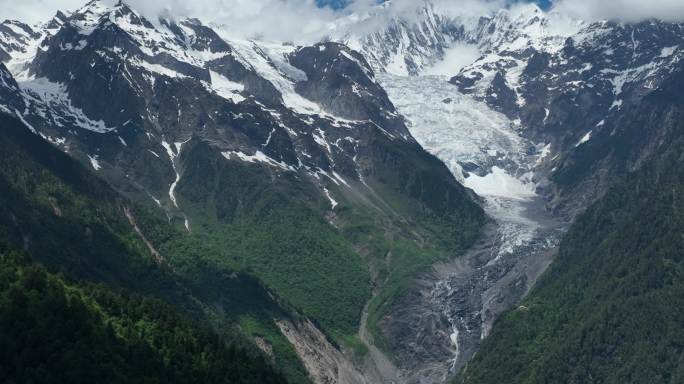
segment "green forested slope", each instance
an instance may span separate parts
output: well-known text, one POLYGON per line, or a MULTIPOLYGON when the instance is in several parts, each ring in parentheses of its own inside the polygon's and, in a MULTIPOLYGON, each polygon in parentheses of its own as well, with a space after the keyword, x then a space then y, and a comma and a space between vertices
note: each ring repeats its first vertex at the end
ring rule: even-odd
POLYGON ((97 282, 162 299, 206 326, 214 326, 223 337, 241 345, 248 345, 247 338, 257 336, 265 338, 272 346, 275 362, 292 382, 308 383, 308 377, 293 348, 279 332, 273 320, 291 316, 292 312, 257 280, 246 273, 240 273, 211 261, 222 251, 170 224, 161 210, 134 204, 121 196, 79 163, 30 131, 20 122, 6 115, 0 115, 0 240, 17 249, 22 249, 51 270, 60 271, 71 278, 97 282), (148 240, 154 251, 145 244, 141 234, 148 240), (133 223, 142 231, 138 234, 133 223), (134 223, 126 216, 127 211, 134 223))
POLYGON ((457 381, 467 383, 684 383, 684 167, 684 148, 674 131, 669 148, 637 172, 618 183, 599 201, 577 220, 561 244, 557 258, 550 269, 522 305, 500 319, 476 356, 457 381))
POLYGON ((365 186, 359 183, 352 189, 329 182, 327 186, 340 204, 332 212, 328 201, 317 186, 304 178, 311 176, 290 172, 277 172, 265 165, 226 160, 216 149, 204 142, 191 142, 182 155, 184 170, 177 189, 179 204, 191 220, 193 233, 222 252, 214 254, 213 262, 233 269, 251 271, 270 288, 304 314, 312 318, 337 341, 348 340, 357 333, 363 307, 370 297, 372 285, 383 292, 370 307, 370 328, 380 337, 375 321, 400 293, 402 286, 410 284, 417 271, 428 267, 436 261, 455 256, 474 240, 485 220, 482 210, 448 172, 444 165, 413 143, 398 143, 379 138, 372 150, 373 164, 365 186))
POLYGON ((114 291, 103 285, 75 283, 47 272, 44 268, 30 263, 26 255, 0 245, 0 365, 0 381, 4 383, 256 383, 273 384, 286 382, 283 376, 271 368, 264 358, 226 344, 225 340, 208 330, 198 328, 168 305, 158 300, 122 291, 114 291))
POLYGON ((339 334, 355 334, 361 310, 369 294, 369 276, 362 260, 332 225, 324 219, 316 209, 317 190, 301 181, 293 174, 272 175, 267 166, 238 162, 228 162, 214 149, 203 143, 197 143, 185 152, 185 171, 178 188, 180 205, 191 218, 193 232, 207 244, 220 251, 210 255, 209 259, 216 264, 236 270, 248 270, 258 276, 272 289, 295 306, 300 312, 319 321, 326 331, 339 334))
POLYGON ((135 202, 122 196, 90 170, 28 130, 22 123, 4 114, 0 118, 0 240, 25 251, 52 271, 61 271, 70 277, 103 283, 159 298, 206 324, 211 324, 227 338, 260 337, 273 349, 274 361, 291 382, 307 383, 309 379, 294 350, 275 325, 274 319, 290 318, 299 313, 313 319, 332 340, 357 348, 357 333, 363 307, 369 299, 372 286, 384 288, 370 306, 369 327, 381 337, 377 322, 418 271, 439 260, 454 256, 473 241, 484 221, 484 214, 443 165, 413 143, 402 146, 381 139, 373 150, 373 164, 368 182, 373 191, 367 196, 328 183, 340 204, 332 213, 329 202, 312 183, 293 173, 278 174, 263 165, 229 161, 208 144, 193 140, 182 153, 182 177, 176 192, 181 210, 165 212, 147 199, 135 202), (184 227, 184 216, 190 218, 191 234, 184 227))

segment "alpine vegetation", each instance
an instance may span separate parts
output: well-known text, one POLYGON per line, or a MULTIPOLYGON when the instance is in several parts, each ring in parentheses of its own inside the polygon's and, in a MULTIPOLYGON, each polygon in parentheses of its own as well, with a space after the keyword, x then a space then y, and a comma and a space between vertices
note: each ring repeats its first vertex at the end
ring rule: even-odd
POLYGON ((205 1, 61 0, 45 5, 37 1, 1 4, 0 21, 0 340, 0 378, 7 383, 153 382, 401 384, 478 383, 675 383, 684 380, 681 271, 684 138, 684 5, 670 0, 560 1, 544 5, 528 2, 419 0, 316 2, 312 0, 205 1))

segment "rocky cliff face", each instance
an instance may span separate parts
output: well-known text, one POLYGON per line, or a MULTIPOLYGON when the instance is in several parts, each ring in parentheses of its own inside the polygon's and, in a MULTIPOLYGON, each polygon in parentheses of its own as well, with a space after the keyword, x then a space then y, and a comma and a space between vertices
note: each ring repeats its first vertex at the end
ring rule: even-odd
POLYGON ((465 31, 463 27, 451 22, 451 18, 440 14, 431 2, 418 2, 412 11, 398 15, 394 13, 393 3, 387 2, 365 14, 356 15, 340 22, 338 27, 332 34, 331 39, 344 41, 348 45, 362 53, 374 69, 399 75, 416 75, 422 72, 424 68, 444 59, 446 52, 454 42, 463 37, 465 31))
MULTIPOLYGON (((363 52, 376 72, 416 78, 431 73, 434 66, 439 63, 441 75, 449 76, 459 91, 503 114, 515 124, 521 136, 546 149, 546 156, 537 167, 538 178, 542 188, 559 214, 569 219, 601 194, 610 182, 603 175, 623 172, 618 169, 626 160, 605 152, 602 157, 579 165, 577 152, 592 145, 592 138, 619 134, 621 127, 610 125, 612 121, 678 72, 681 65, 682 24, 652 20, 635 24, 624 24, 613 22, 585 22, 554 11, 545 12, 533 4, 515 6, 508 9, 481 15, 445 11, 428 0, 415 6, 417 12, 400 12, 388 2, 368 15, 356 15, 349 24, 341 23, 337 37, 363 52), (477 48, 478 53, 462 69, 448 53, 453 50, 467 56, 463 44, 477 48)), ((634 161, 640 157, 640 145, 618 150, 629 152, 634 161)))
MULTIPOLYGON (((493 62, 492 57, 486 60, 487 55, 507 56, 510 61, 523 59, 534 50, 552 51, 560 49, 568 36, 578 31, 584 23, 557 13, 546 13, 534 4, 519 5, 495 12, 445 9, 443 4, 435 4, 430 1, 419 1, 412 7, 395 7, 392 2, 387 2, 365 14, 357 14, 339 22, 330 38, 343 41, 363 54, 376 71, 405 76, 415 76, 427 73, 436 64, 444 62, 444 70, 454 75, 461 69, 452 62, 450 70, 448 61, 461 62, 463 55, 475 63, 499 65, 493 62), (464 49, 464 45, 476 48, 478 52, 474 57, 464 49)), ((463 65, 474 64, 465 61, 463 65)))
POLYGON ((16 113, 16 111, 22 111, 25 106, 23 98, 20 93, 19 87, 12 75, 4 64, 0 63, 0 105, 7 113, 16 113))
POLYGON ((407 118, 409 130, 421 145, 445 162, 457 178, 483 198, 484 209, 496 222, 493 232, 465 257, 424 276, 383 322, 409 381, 437 382, 468 361, 500 312, 519 301, 550 262, 556 246, 569 222, 599 197, 621 175, 636 168, 666 146, 665 136, 674 129, 677 110, 661 97, 660 106, 648 101, 679 80, 682 69, 682 25, 654 20, 636 24, 605 22, 589 23, 554 12, 545 12, 530 4, 473 17, 441 11, 429 2, 422 4, 418 14, 396 14, 388 3, 376 11, 390 20, 362 19, 360 32, 348 32, 343 39, 364 52, 399 112, 407 118), (470 55, 466 47, 475 47, 478 53, 463 66, 456 58, 470 55))
POLYGON ((589 23, 525 4, 486 14, 454 14, 426 1, 398 15, 389 1, 367 13, 343 19, 327 41, 305 47, 237 39, 194 19, 147 19, 121 1, 94 0, 72 14, 59 13, 49 22, 34 28, 11 20, 0 26, 0 107, 22 119, 41 136, 90 167, 127 196, 163 211, 174 226, 227 248, 240 244, 231 261, 251 270, 326 331, 376 343, 397 358, 398 370, 378 368, 387 362, 375 346, 358 363, 327 342, 313 323, 279 324, 319 380, 376 380, 377 375, 405 382, 441 382, 469 360, 500 313, 521 300, 547 266, 565 226, 615 180, 660 151, 681 115, 669 102, 681 84, 683 25, 653 20, 637 24, 589 23), (494 223, 464 257, 425 272, 431 264, 461 255, 470 246, 484 224, 483 210, 473 202, 471 191, 494 223), (375 337, 355 330, 372 291, 369 320, 375 337), (321 277, 325 284, 312 283, 312 276, 321 277), (397 287, 411 286, 407 294, 397 287))
MULTIPOLYGON (((226 36, 195 19, 149 20, 121 1, 93 0, 72 14, 59 14, 50 22, 36 27, 9 28, 3 49, 7 67, 0 67, 0 100, 4 108, 28 123, 37 133, 85 164, 121 193, 148 208, 162 210, 172 225, 222 250, 202 261, 247 269, 339 343, 343 335, 354 343, 361 315, 372 288, 381 293, 386 286, 398 286, 431 261, 448 257, 452 249, 466 247, 473 241, 485 219, 470 195, 442 163, 422 149, 408 130, 364 56, 344 45, 330 42, 304 47, 269 44, 226 36), (396 244, 428 254, 425 258, 385 259, 396 244)), ((342 353, 353 354, 349 345, 342 344, 332 358, 341 361, 342 353)), ((363 356, 339 364, 375 364, 363 356)))
POLYGON ((514 49, 509 46, 504 50, 493 51, 460 71, 451 81, 462 92, 473 96, 520 123, 522 135, 547 147, 547 156, 540 161, 537 172, 551 180, 550 184, 543 183, 552 201, 551 206, 565 217, 572 217, 601 195, 614 179, 608 175, 622 174, 646 154, 645 149, 657 145, 648 138, 641 143, 632 140, 630 131, 657 132, 661 127, 651 123, 644 125, 642 121, 624 125, 615 125, 615 120, 624 115, 626 111, 639 105, 643 98, 667 82, 681 70, 682 25, 655 21, 636 24, 620 24, 612 22, 581 23, 577 30, 565 35, 562 43, 550 46, 523 44, 514 49))
MULTIPOLYGON (((29 107, 23 114, 27 121, 64 140, 64 145, 99 158, 102 167, 127 167, 120 159, 121 152, 155 152, 150 162, 158 162, 167 174, 178 148, 193 137, 208 141, 226 157, 267 164, 285 171, 302 171, 315 178, 322 176, 334 181, 360 181, 367 172, 358 156, 371 136, 378 135, 411 143, 413 139, 362 56, 339 44, 327 43, 310 47, 270 46, 248 41, 228 41, 196 20, 162 21, 156 26, 122 3, 110 7, 104 2, 93 1, 69 17, 58 15, 49 26, 59 25, 58 29, 46 28, 38 33, 22 24, 26 36, 16 34, 11 52, 20 52, 9 60, 22 85, 29 107), (85 140, 76 137, 79 133, 90 138, 85 140), (22 54, 30 58, 21 63, 22 54)), ((148 192, 164 200, 160 185, 147 185, 148 192)))
MULTIPOLYGON (((12 53, 8 63, 19 79, 29 107, 22 114, 31 124, 60 139, 72 152, 99 159, 100 167, 126 174, 131 164, 135 167, 155 164, 156 179, 173 176, 174 160, 184 143, 193 138, 209 141, 215 149, 234 161, 261 162, 281 171, 303 172, 316 179, 323 177, 336 183, 359 182, 370 172, 361 155, 373 136, 381 135, 409 143, 414 141, 363 56, 340 44, 326 43, 310 47, 276 46, 247 41, 222 39, 215 31, 196 20, 162 20, 155 25, 124 4, 93 1, 68 17, 60 13, 40 30, 34 30, 26 25, 8 23, 6 50, 12 53), (121 155, 136 157, 134 161, 123 159, 121 155)), ((173 191, 141 178, 135 182, 155 198, 170 206, 174 205, 173 191)))

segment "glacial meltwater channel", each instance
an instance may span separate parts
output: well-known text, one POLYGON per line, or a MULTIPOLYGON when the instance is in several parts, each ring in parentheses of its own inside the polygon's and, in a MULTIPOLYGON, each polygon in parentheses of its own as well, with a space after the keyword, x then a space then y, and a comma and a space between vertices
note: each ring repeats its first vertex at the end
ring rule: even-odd
POLYGON ((431 76, 408 77, 383 74, 377 77, 400 113, 404 115, 411 133, 425 149, 445 162, 457 179, 481 197, 483 207, 493 222, 477 244, 464 255, 458 256, 451 262, 437 265, 429 276, 422 277, 413 302, 409 299, 398 318, 402 319, 396 329, 404 328, 406 350, 398 354, 403 363, 406 383, 442 383, 449 374, 461 368, 475 353, 481 340, 486 337, 496 317, 520 301, 551 261, 554 249, 564 228, 545 208, 545 200, 536 193, 535 167, 549 151, 543 143, 533 143, 522 137, 520 124, 493 110, 484 103, 462 94, 443 77, 431 76), (427 352, 441 343, 440 351, 450 350, 451 354, 427 352), (418 312, 418 316, 408 315, 411 311, 418 312), (426 326, 426 318, 434 319, 426 326), (426 327, 433 331, 424 332, 426 327))

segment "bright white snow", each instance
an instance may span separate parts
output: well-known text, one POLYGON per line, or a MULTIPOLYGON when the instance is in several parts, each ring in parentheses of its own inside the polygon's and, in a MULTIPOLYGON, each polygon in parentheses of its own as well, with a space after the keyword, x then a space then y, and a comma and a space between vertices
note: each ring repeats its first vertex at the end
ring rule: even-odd
POLYGON ((98 159, 98 155, 92 155, 94 156, 88 155, 88 157, 92 166, 95 171, 97 171, 101 169, 101 165, 99 163, 98 159))
POLYGON ((583 144, 587 142, 591 139, 592 131, 590 131, 584 135, 578 142, 575 146, 576 147, 578 147, 583 144))
POLYGON ((421 76, 412 77, 383 74, 378 79, 399 111, 408 121, 408 128, 419 143, 429 152, 441 159, 450 169, 456 178, 484 198, 486 212, 498 222, 499 249, 497 258, 511 253, 533 240, 539 228, 539 223, 527 217, 527 205, 540 198, 536 195, 533 170, 551 151, 550 146, 535 145, 522 138, 517 131, 519 124, 469 96, 461 94, 455 86, 447 82, 447 77, 421 76), (477 166, 478 172, 464 172, 464 164, 477 166))
POLYGON ((332 196, 330 192, 327 188, 324 187, 323 189, 326 196, 329 200, 331 204, 331 210, 334 210, 339 204, 332 196))
POLYGON ((675 52, 677 50, 678 46, 673 46, 671 47, 666 47, 661 50, 660 58, 666 58, 672 56, 675 52))
POLYGON ((300 79, 303 73, 290 65, 285 63, 285 55, 292 53, 295 48, 281 45, 257 44, 252 41, 233 39, 229 41, 248 68, 252 68, 262 77, 272 83, 281 94, 285 106, 295 112, 300 114, 309 115, 315 114, 322 115, 327 115, 319 105, 299 95, 295 90, 294 83, 300 79))
POLYGON ((246 99, 239 93, 244 91, 244 85, 234 82, 219 74, 213 71, 210 71, 211 78, 211 82, 210 87, 215 93, 227 100, 231 100, 235 103, 239 103, 246 99))
POLYGON ((66 87, 62 84, 50 82, 47 78, 36 78, 38 79, 27 80, 19 82, 19 85, 26 97, 27 101, 33 105, 38 113, 45 117, 50 116, 53 123, 61 127, 71 125, 75 127, 99 133, 105 133, 116 129, 108 126, 101 120, 94 120, 90 118, 79 108, 73 106, 66 87), (59 112, 57 115, 53 111, 59 112))
POLYGON ((509 159, 517 163, 522 163, 526 154, 526 144, 513 128, 513 123, 504 115, 493 110, 485 104, 459 92, 455 86, 447 82, 445 78, 432 76, 416 77, 405 77, 382 74, 378 76, 378 80, 385 89, 396 107, 408 120, 408 127, 412 134, 422 146, 445 162, 457 179, 465 181, 460 163, 486 164, 492 161, 509 159))
POLYGON ((297 169, 283 162, 278 161, 268 156, 260 151, 256 151, 254 155, 248 155, 242 152, 234 151, 226 151, 221 153, 225 158, 229 160, 236 159, 246 162, 253 163, 262 163, 288 171, 295 171, 297 169))
POLYGON ((479 194, 483 196, 504 197, 515 199, 525 199, 534 197, 536 186, 533 182, 521 180, 512 176, 502 169, 494 165, 490 174, 481 177, 472 173, 465 180, 465 186, 474 190, 479 194))
POLYGON ((181 177, 176 164, 176 160, 180 154, 182 149, 182 146, 190 140, 189 138, 186 142, 174 142, 175 152, 169 143, 164 140, 161 144, 166 150, 168 156, 171 162, 172 167, 176 175, 175 179, 172 183, 169 190, 169 197, 172 202, 176 208, 179 208, 175 194, 175 190, 179 181, 181 177))

